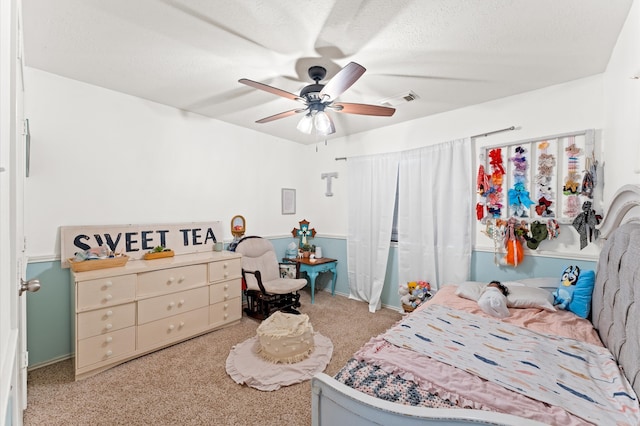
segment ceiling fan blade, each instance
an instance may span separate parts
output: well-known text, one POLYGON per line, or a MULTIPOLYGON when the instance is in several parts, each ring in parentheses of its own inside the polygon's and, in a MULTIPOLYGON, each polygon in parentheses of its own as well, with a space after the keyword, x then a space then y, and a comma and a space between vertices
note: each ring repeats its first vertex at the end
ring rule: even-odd
POLYGON ((299 96, 281 89, 251 80, 243 78, 237 81, 241 83, 276 95, 293 100, 300 101, 304 102, 304 99, 300 98, 299 96))
POLYGON ((350 87, 363 75, 366 70, 364 67, 354 62, 350 62, 335 75, 324 87, 320 93, 320 100, 326 95, 332 100, 334 100, 350 87))
POLYGON ((337 112, 351 114, 367 115, 376 116, 392 116, 395 112, 395 108, 367 104, 349 103, 340 102, 331 104, 330 108, 335 110, 337 112))
POLYGON ((273 121, 279 119, 284 118, 306 111, 306 109, 295 109, 283 112, 267 117, 261 119, 256 121, 256 123, 265 123, 273 121))

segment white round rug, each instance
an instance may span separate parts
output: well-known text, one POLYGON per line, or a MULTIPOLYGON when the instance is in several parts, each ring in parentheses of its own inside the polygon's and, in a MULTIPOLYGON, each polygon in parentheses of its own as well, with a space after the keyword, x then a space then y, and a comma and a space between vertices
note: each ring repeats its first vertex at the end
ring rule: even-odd
POLYGON ((268 362, 257 353, 260 346, 259 337, 255 336, 233 347, 226 361, 226 370, 230 377, 238 384, 243 384, 264 391, 271 391, 310 379, 317 373, 324 371, 332 357, 333 347, 331 340, 315 331, 314 336, 314 349, 308 358, 296 363, 286 364, 268 362))

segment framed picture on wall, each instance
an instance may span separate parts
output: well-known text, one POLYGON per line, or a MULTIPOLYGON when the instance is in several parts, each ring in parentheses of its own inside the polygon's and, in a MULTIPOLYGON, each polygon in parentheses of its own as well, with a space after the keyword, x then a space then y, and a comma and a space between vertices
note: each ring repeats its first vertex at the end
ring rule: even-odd
POLYGON ((296 214, 296 190, 289 188, 282 188, 281 193, 282 213, 283 215, 292 214, 296 214))

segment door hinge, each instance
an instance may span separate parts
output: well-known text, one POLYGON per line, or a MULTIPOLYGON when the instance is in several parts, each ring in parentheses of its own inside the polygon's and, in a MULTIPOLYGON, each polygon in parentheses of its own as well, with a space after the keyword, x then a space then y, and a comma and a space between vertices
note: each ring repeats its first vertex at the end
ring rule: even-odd
POLYGON ((23 354, 22 359, 22 363, 21 367, 22 369, 26 369, 27 368, 29 364, 28 362, 29 360, 28 351, 25 351, 23 354))

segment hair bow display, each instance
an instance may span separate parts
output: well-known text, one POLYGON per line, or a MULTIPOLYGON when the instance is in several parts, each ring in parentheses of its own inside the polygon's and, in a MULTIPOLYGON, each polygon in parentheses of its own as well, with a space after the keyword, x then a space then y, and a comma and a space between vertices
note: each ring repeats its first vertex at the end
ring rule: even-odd
POLYGON ((595 214, 595 210, 592 209, 592 203, 589 201, 585 201, 582 206, 582 212, 574 220, 572 224, 580 236, 580 248, 581 250, 589 244, 587 243, 599 237, 599 231, 596 227, 600 221, 600 216, 595 214))

